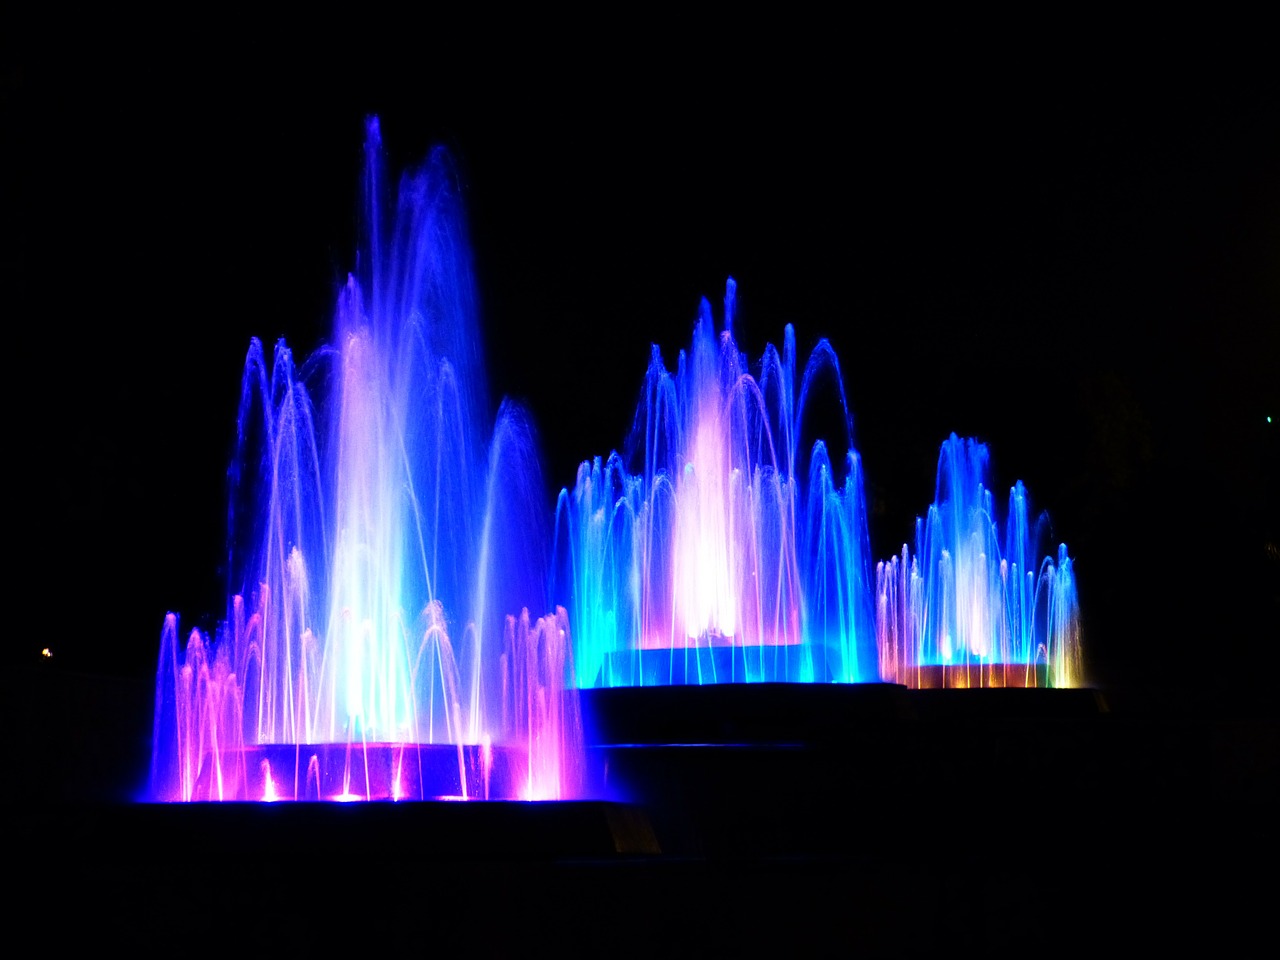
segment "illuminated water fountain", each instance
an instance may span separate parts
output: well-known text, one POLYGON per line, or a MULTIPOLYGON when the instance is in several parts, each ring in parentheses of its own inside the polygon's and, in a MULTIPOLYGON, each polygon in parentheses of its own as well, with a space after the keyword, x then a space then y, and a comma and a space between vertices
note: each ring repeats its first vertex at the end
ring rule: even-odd
POLYGON ((563 609, 539 619, 513 613, 546 598, 547 513, 531 425, 520 407, 505 401, 493 419, 485 385, 468 242, 452 169, 441 150, 399 186, 394 216, 385 218, 379 127, 373 120, 366 141, 366 250, 336 306, 332 343, 298 366, 283 340, 269 353, 253 340, 243 374, 237 451, 230 475, 228 617, 212 638, 193 630, 184 646, 175 615, 164 624, 157 678, 151 797, 161 800, 569 797, 580 788, 581 746, 576 700, 561 694, 573 676, 568 620, 563 609))
POLYGON ((717 335, 705 300, 689 351, 680 353, 674 374, 654 346, 630 438, 622 451, 581 464, 573 491, 562 491, 557 506, 553 597, 572 611, 579 682, 586 688, 777 681, 887 681, 914 686, 1073 686, 1081 683, 1080 627, 1072 564, 1063 545, 1055 559, 1040 552, 1048 518, 1030 521, 1026 492, 1020 482, 1010 492, 1008 528, 1002 532, 986 482, 987 448, 953 436, 942 448, 936 502, 918 523, 916 556, 907 548, 871 573, 860 459, 853 447, 847 401, 835 352, 822 340, 800 370, 793 328, 786 327, 782 350, 769 345, 753 374, 732 336, 735 284, 728 282, 723 330, 717 335), (847 455, 839 481, 822 438, 807 448, 803 438, 814 397, 835 392, 847 455))
POLYGON ((586 687, 698 684, 752 681, 852 681, 876 679, 869 554, 860 461, 851 441, 851 424, 836 354, 823 340, 800 369, 794 329, 786 327, 782 349, 768 346, 754 374, 732 338, 735 285, 730 279, 725 298, 723 331, 716 333, 709 304, 704 300, 690 350, 680 353, 675 372, 668 371, 655 345, 630 438, 623 452, 581 464, 573 491, 562 491, 557 506, 553 598, 571 611, 579 682, 586 687), (847 452, 839 478, 822 439, 805 450, 802 426, 814 396, 835 394, 847 452))
POLYGON ((1044 514, 1032 521, 1026 490, 1020 480, 1010 491, 1004 531, 987 481, 988 451, 985 445, 953 435, 941 446, 935 499, 926 516, 917 520, 915 554, 904 544, 901 554, 877 566, 877 647, 881 677, 915 687, 1030 686, 1072 687, 1081 684, 1080 618, 1072 563, 1065 544, 1059 546, 1056 559, 1041 552, 1048 530, 1044 514))

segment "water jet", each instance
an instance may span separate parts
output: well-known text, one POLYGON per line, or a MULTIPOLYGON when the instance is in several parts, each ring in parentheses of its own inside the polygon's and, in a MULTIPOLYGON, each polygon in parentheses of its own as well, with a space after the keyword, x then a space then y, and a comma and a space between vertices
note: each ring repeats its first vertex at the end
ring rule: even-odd
POLYGON ((283 339, 270 351, 252 339, 244 367, 228 508, 228 615, 211 637, 197 628, 183 640, 174 614, 163 625, 157 674, 150 798, 157 800, 483 798, 560 799, 579 795, 583 764, 568 617, 563 610, 530 617, 544 603, 547 529, 539 460, 531 421, 520 405, 504 400, 494 417, 488 404, 468 240, 452 161, 438 148, 424 167, 403 177, 389 207, 377 119, 367 125, 364 191, 364 247, 336 302, 332 341, 299 364, 283 339))
POLYGON ((552 597, 572 612, 578 681, 584 688, 768 682, 849 683, 884 681, 915 687, 1071 687, 1082 683, 1079 615, 1073 569, 1065 544, 1046 556, 1047 515, 1034 516, 1021 480, 1010 490, 1007 524, 997 513, 988 476, 987 445, 953 435, 941 446, 934 503, 916 525, 916 547, 871 568, 861 459, 852 442, 852 422, 838 359, 830 343, 822 339, 801 367, 794 328, 786 326, 781 350, 770 344, 754 368, 737 348, 732 331, 737 284, 729 280, 718 335, 710 305, 704 299, 689 348, 670 371, 654 345, 631 431, 621 451, 581 463, 573 490, 562 489, 557 505, 552 597), (834 388, 844 471, 836 472, 823 437, 804 444, 816 390, 825 380, 834 388))
POLYGON ((852 444, 851 423, 838 358, 825 339, 801 363, 793 327, 786 327, 781 349, 771 344, 753 369, 732 336, 737 284, 728 280, 720 332, 709 303, 704 299, 689 348, 670 371, 654 345, 630 434, 622 450, 581 463, 573 490, 562 490, 557 504, 552 596, 569 610, 575 629, 575 664, 583 688, 747 682, 854 682, 876 679, 870 561, 860 459, 852 444), (804 428, 812 399, 827 383, 833 387, 846 455, 838 473, 822 438, 806 448, 804 428))

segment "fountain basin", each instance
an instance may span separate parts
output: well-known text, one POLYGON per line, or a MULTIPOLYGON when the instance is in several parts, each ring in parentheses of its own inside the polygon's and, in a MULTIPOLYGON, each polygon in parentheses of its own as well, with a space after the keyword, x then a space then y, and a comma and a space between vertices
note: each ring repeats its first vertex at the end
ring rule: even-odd
POLYGON ((821 651, 803 644, 746 645, 710 642, 686 646, 621 650, 608 653, 594 686, 603 687, 733 684, 771 682, 820 682, 833 680, 821 651))
POLYGON ((912 719, 908 688, 897 684, 777 683, 722 683, 718 684, 601 688, 580 691, 583 706, 585 742, 590 746, 697 744, 729 745, 826 742, 863 729, 912 719))
POLYGON ((1048 664, 1043 663, 963 662, 950 664, 920 664, 900 671, 901 680, 913 689, 1027 688, 1050 688, 1048 664))
POLYGON ((197 801, 240 800, 269 801, 359 801, 524 799, 528 765, 524 752, 508 746, 371 742, 367 743, 275 744, 252 745, 220 754, 217 760, 206 754, 192 799, 197 801))

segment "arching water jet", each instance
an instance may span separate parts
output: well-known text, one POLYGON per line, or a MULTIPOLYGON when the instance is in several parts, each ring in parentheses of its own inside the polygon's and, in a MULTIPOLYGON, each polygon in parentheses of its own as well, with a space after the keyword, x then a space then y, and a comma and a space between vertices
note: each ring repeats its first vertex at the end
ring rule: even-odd
POLYGON ((1073 567, 1065 543, 1059 546, 1056 557, 1042 552, 1047 535, 1047 516, 1032 520, 1027 492, 1020 480, 1012 487, 1003 523, 987 479, 989 456, 986 445, 952 435, 941 447, 935 498, 926 516, 917 519, 915 553, 905 544, 900 554, 877 566, 877 648, 882 678, 914 687, 1072 687, 1083 683, 1080 619, 1073 567))
POLYGON ((728 281, 722 331, 716 333, 710 305, 704 300, 690 350, 680 352, 675 372, 669 371, 654 346, 629 440, 623 451, 582 463, 574 489, 562 491, 557 506, 553 598, 567 607, 575 627, 578 680, 584 687, 758 681, 856 681, 876 678, 869 556, 860 462, 852 443, 851 424, 838 362, 828 343, 821 341, 800 370, 794 330, 787 326, 781 351, 770 344, 754 372, 732 338, 735 283, 728 281), (824 378, 834 380, 848 453, 840 480, 821 440, 804 450, 802 425, 815 384, 824 378))
POLYGON ((379 126, 371 119, 366 142, 365 256, 338 296, 332 342, 299 366, 282 340, 270 354, 252 340, 244 368, 235 455, 230 472, 228 617, 211 638, 196 629, 183 644, 175 615, 167 617, 161 637, 150 797, 161 800, 571 797, 581 787, 581 744, 575 704, 562 704, 572 667, 568 619, 562 610, 536 620, 513 612, 544 603, 547 523, 534 431, 523 409, 507 401, 492 415, 485 383, 469 247, 454 171, 443 150, 399 183, 394 216, 386 219, 379 126))

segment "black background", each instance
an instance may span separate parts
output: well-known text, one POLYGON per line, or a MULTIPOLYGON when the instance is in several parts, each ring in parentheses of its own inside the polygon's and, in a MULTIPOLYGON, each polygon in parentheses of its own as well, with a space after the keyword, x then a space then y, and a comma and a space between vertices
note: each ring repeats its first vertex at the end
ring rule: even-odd
POLYGON ((966 23, 593 21, 363 22, 42 25, 7 31, 3 99, 9 600, 23 626, 6 638, 6 659, 34 663, 48 646, 60 670, 149 675, 166 611, 207 629, 224 613, 225 487, 241 368, 250 336, 285 339, 303 356, 327 338, 336 288, 353 266, 365 117, 378 114, 392 171, 419 163, 433 143, 449 146, 459 166, 472 233, 491 390, 524 400, 541 431, 548 509, 581 460, 619 445, 630 422, 651 342, 674 364, 705 295, 718 309, 727 276, 738 280, 738 344, 754 359, 793 322, 803 351, 827 336, 839 353, 867 479, 875 557, 896 553, 932 497, 938 447, 951 431, 990 443, 997 491, 1021 478, 1076 560, 1090 676, 1120 696, 1177 698, 1193 687, 1234 708, 1265 691, 1280 620, 1276 449, 1280 311, 1280 176, 1274 72, 1250 25, 1045 22, 966 23))

